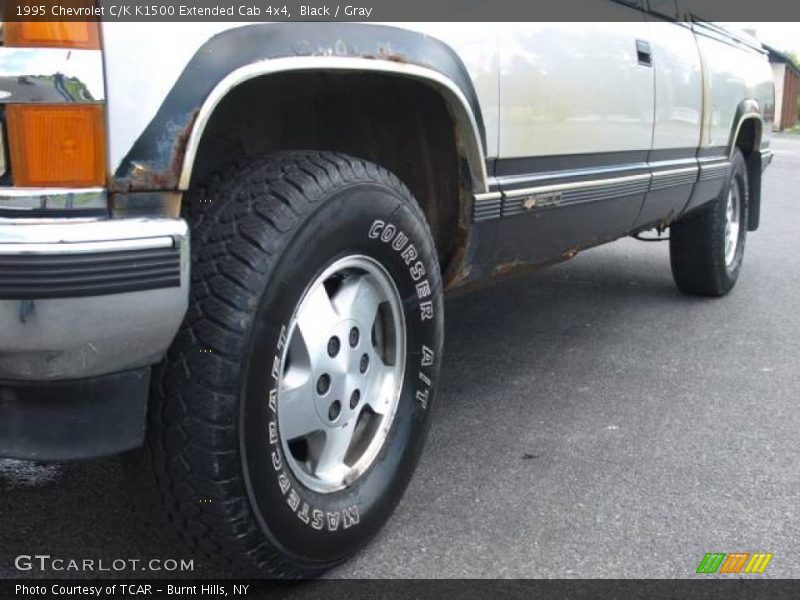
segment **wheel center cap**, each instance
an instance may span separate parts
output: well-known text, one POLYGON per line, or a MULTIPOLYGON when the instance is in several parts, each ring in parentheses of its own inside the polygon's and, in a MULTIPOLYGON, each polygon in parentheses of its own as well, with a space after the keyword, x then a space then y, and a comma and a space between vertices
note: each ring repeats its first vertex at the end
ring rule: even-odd
POLYGON ((336 324, 329 332, 325 348, 320 349, 318 364, 314 374, 317 387, 314 402, 318 417, 325 426, 333 428, 345 426, 354 417, 366 390, 369 367, 369 346, 371 342, 371 331, 367 330, 361 323, 353 319, 345 319, 336 324))

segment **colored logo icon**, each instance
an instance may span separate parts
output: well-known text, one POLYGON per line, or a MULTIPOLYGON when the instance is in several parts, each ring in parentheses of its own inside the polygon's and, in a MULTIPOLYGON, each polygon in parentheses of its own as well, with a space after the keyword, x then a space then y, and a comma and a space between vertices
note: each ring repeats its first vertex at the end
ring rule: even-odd
POLYGON ((695 573, 702 574, 712 574, 716 573, 727 574, 737 574, 741 573, 750 574, 759 574, 764 572, 767 566, 773 557, 773 553, 748 553, 706 553, 697 568, 695 573))

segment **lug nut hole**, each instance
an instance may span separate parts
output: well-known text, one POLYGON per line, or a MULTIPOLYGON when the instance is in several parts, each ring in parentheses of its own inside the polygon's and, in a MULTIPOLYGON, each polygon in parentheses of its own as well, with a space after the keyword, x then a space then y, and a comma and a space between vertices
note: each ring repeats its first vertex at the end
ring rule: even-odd
POLYGON ((352 392, 350 399, 350 407, 351 409, 355 409, 358 404, 360 400, 360 391, 357 389, 352 392))
POLYGON ((369 365, 369 358, 367 354, 363 354, 360 360, 360 371, 363 375, 366 372, 369 365))
POLYGON ((332 403, 329 408, 329 421, 335 421, 339 417, 341 410, 341 403, 337 400, 332 403))
POLYGON ((354 348, 358 345, 360 337, 360 333, 357 327, 353 327, 350 331, 349 336, 349 343, 352 348, 354 348))
POLYGON ((331 382, 330 376, 326 372, 319 377, 317 383, 316 388, 319 395, 324 395, 329 391, 331 382))
POLYGON ((328 353, 331 358, 335 357, 339 353, 340 347, 340 341, 338 337, 334 336, 329 339, 327 349, 328 353))

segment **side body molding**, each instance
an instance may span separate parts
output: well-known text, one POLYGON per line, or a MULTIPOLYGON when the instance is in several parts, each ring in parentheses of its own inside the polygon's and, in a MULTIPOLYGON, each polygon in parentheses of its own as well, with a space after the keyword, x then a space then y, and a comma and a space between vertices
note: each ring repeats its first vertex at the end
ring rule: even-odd
POLYGON ((378 72, 419 80, 435 89, 443 98, 455 124, 460 153, 470 170, 473 192, 479 193, 487 191, 485 163, 486 140, 479 102, 467 70, 455 52, 441 41, 419 33, 393 27, 347 23, 293 23, 289 24, 256 24, 225 31, 211 38, 199 49, 181 74, 154 117, 134 144, 114 174, 110 187, 117 192, 187 189, 191 181, 192 168, 204 129, 215 109, 228 92, 240 84, 251 79, 276 73, 297 70, 378 72))

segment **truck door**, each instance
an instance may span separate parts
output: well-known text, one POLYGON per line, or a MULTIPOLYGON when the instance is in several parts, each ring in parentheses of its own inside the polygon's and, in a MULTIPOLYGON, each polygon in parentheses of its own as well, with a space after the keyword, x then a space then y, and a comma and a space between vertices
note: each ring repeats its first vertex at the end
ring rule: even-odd
POLYGON ((636 228, 657 224, 667 224, 679 215, 688 202, 699 172, 696 154, 700 140, 703 112, 702 71, 699 50, 690 24, 669 21, 677 17, 675 0, 650 0, 650 11, 648 15, 650 38, 655 74, 655 98, 656 114, 653 133, 653 146, 649 159, 653 176, 651 186, 636 222, 636 228))
MULTIPOLYGON (((512 23, 499 27, 500 93, 500 117, 498 158, 494 164, 494 187, 504 192, 495 258, 499 264, 542 263, 573 255, 577 250, 627 235, 638 215, 650 182, 647 160, 652 141, 654 112, 654 74, 649 26, 636 0, 631 4, 601 0, 609 22, 583 23, 512 23)), ((597 10, 598 0, 575 1, 576 10, 597 10)))

